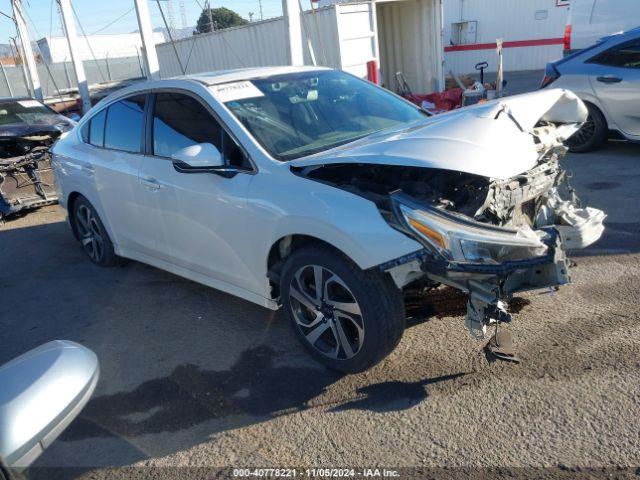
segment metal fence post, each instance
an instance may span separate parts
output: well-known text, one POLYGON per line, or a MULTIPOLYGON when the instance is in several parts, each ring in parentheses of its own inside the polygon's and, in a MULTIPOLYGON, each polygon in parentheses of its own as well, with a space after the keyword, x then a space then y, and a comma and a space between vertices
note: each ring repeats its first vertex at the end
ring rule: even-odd
POLYGON ((13 97, 13 94, 11 86, 7 76, 3 62, 0 59, 0 66, 9 94, 9 96, 13 97))
POLYGON ((141 76, 143 77, 147 76, 145 74, 143 65, 142 60, 140 54, 140 49, 138 48, 136 48, 136 52, 139 65, 140 69, 141 76))
POLYGON ((108 54, 105 56, 105 60, 107 73, 108 80, 111 82, 112 81, 112 77, 110 67, 109 61, 108 54))
POLYGON ((70 75, 68 69, 67 61, 67 57, 66 56, 63 62, 65 75, 67 83, 67 88, 71 90, 72 86, 70 75))

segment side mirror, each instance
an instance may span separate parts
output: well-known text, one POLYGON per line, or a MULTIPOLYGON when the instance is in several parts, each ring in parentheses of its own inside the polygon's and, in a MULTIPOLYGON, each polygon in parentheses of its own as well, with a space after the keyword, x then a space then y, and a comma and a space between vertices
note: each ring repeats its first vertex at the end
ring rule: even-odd
POLYGON ((26 468, 51 444, 79 413, 91 397, 99 377, 99 366, 97 357, 92 351, 74 342, 57 340, 42 345, 14 359, 0 367, 0 462, 10 468, 26 468))
POLYGON ((224 161, 220 152, 215 146, 209 143, 201 143, 186 147, 174 153, 171 157, 176 170, 185 173, 209 172, 224 167, 224 161))

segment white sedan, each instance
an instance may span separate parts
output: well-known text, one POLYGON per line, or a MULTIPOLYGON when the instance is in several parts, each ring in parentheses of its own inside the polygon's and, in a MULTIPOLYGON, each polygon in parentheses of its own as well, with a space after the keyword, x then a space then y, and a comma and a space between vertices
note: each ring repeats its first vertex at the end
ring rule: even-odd
POLYGON ((118 256, 138 260, 270 308, 283 307, 302 343, 324 365, 345 372, 363 371, 388 355, 400 341, 405 325, 403 291, 445 284, 470 293, 465 325, 473 336, 482 338, 489 324, 510 320, 507 303, 515 291, 561 285, 569 281, 565 249, 586 247, 602 235, 604 213, 579 206, 558 161, 567 152, 562 142, 577 130, 588 115, 584 104, 567 90, 549 90, 505 99, 429 118, 420 109, 389 92, 343 72, 328 69, 281 67, 202 74, 138 84, 118 91, 100 102, 52 149, 60 201, 67 207, 73 232, 92 261, 103 266, 115 265, 118 256))

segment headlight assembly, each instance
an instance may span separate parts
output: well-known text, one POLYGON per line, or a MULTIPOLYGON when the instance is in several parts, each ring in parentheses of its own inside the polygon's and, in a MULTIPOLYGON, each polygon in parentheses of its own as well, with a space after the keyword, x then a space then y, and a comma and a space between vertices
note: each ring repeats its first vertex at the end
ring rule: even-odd
POLYGON ((536 232, 529 227, 521 227, 517 229, 504 228, 481 223, 469 218, 425 206, 416 205, 399 195, 394 198, 396 214, 405 227, 422 243, 447 260, 468 263, 499 264, 504 262, 528 259, 545 255, 547 247, 536 232))

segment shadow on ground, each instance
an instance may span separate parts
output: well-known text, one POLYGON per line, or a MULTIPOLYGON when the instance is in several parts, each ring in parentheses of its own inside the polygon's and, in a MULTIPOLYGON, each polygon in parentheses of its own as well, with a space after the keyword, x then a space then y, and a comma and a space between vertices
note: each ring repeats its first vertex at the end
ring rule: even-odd
MULTIPOLYGON (((61 436, 61 440, 81 440, 93 437, 131 437, 149 434, 180 431, 208 421, 228 417, 237 419, 226 423, 228 429, 319 406, 308 403, 325 392, 328 387, 341 378, 338 373, 312 367, 274 366, 274 352, 268 346, 262 345, 243 352, 238 362, 230 370, 218 371, 203 370, 194 365, 183 365, 176 368, 169 376, 144 382, 131 391, 97 397, 90 401, 79 417, 61 436)), ((391 381, 371 384, 346 394, 345 398, 332 400, 334 412, 352 409, 378 411, 392 411, 406 409, 419 403, 427 397, 427 385, 455 379, 466 374, 458 373, 414 382, 391 381)))

